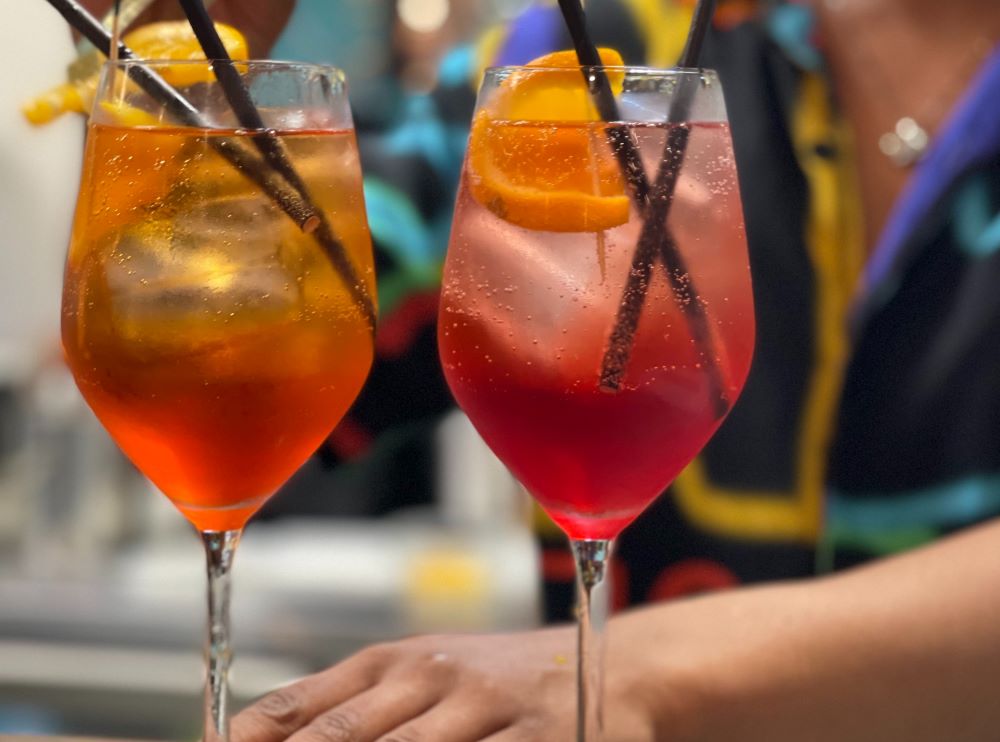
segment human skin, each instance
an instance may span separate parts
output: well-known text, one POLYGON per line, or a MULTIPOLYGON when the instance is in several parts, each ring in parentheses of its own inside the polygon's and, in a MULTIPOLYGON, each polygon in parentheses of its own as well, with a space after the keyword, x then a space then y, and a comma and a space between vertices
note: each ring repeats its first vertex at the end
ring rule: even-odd
MULTIPOLYGON (((211 7, 211 14, 214 20, 231 24, 240 30, 247 39, 251 58, 265 58, 286 24, 295 6, 294 0, 216 0, 211 7)), ((136 26, 155 21, 184 19, 184 15, 180 5, 176 0, 155 2, 136 22, 136 26)), ((112 0, 82 0, 82 4, 95 15, 103 15, 113 4, 112 0)))
MULTIPOLYGON (((624 613, 611 620, 608 634, 604 738, 618 742, 700 742, 733 740, 744 742, 993 741, 1000 726, 1000 705, 995 703, 995 680, 1000 662, 1000 521, 994 521, 920 550, 832 577, 735 590, 624 613)), ((233 742, 390 742, 558 741, 574 738, 574 633, 567 627, 519 634, 480 636, 428 636, 374 646, 327 670, 267 696, 233 719, 233 742)))
MULTIPOLYGON (((621 614, 609 623, 606 692, 606 738, 615 742, 738 740, 744 742, 995 741, 1000 718, 993 687, 1000 662, 1000 523, 991 523, 922 550, 835 577, 743 589, 621 614)), ((566 627, 514 635, 421 637, 374 647, 262 700, 233 719, 233 742, 339 742, 373 740, 456 742, 572 739, 575 722, 574 630, 566 627)), ((871 62, 843 53, 854 36, 839 32, 862 20, 824 15, 827 30, 836 89, 862 146, 861 181, 871 244, 906 177, 871 148, 888 120, 926 105, 916 96, 927 84, 927 75, 881 73, 898 91, 899 112, 864 109, 861 102, 871 98, 871 62)), ((247 30, 255 56, 270 44, 285 20, 229 16, 230 7, 245 3, 218 1, 212 15, 247 30)), ((912 0, 911 9, 945 10, 978 3, 984 12, 964 14, 979 24, 999 7, 991 0, 959 0, 949 3, 912 0)), ((973 70, 969 68, 940 84, 941 110, 946 110, 973 70)), ((938 32, 914 47, 928 65, 945 56, 931 45, 952 36, 938 32)), ((879 61, 904 59, 882 50, 879 61)), ((281 3, 260 3, 273 13, 281 3)), ((921 28, 940 29, 937 24, 921 21, 921 28)))
POLYGON ((878 144, 880 136, 892 130, 900 117, 913 116, 933 139, 976 71, 1000 39, 1000 2, 989 0, 810 0, 818 20, 817 33, 834 94, 853 136, 856 175, 868 250, 873 249, 888 217, 912 170, 894 165, 880 150, 878 144))

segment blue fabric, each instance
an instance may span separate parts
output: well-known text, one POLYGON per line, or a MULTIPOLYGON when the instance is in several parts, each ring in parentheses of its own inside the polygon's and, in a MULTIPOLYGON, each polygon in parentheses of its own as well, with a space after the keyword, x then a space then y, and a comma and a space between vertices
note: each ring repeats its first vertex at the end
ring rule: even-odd
POLYGON ((513 65, 522 65, 553 50, 561 27, 562 20, 557 8, 549 5, 536 4, 519 15, 511 24, 507 35, 497 54, 494 64, 498 66, 513 65))
POLYGON ((457 86, 467 84, 471 84, 470 79, 476 64, 476 55, 474 47, 470 45, 464 45, 455 48, 445 54, 439 66, 439 86, 457 86))
POLYGON ((811 8, 795 4, 777 5, 767 14, 765 24, 770 35, 792 61, 802 68, 813 71, 820 71, 823 66, 822 56, 813 43, 812 35, 816 24, 815 14, 811 8))
POLYGON ((458 131, 442 122, 430 96, 423 94, 410 94, 404 101, 404 116, 401 124, 386 135, 384 145, 387 151, 396 155, 419 154, 426 158, 438 173, 447 175, 457 182, 467 137, 464 127, 458 131))
POLYGON ((827 502, 827 518, 841 530, 868 531, 919 526, 956 527, 982 521, 984 517, 1000 513, 1000 475, 971 477, 937 486, 889 494, 868 493, 861 497, 855 492, 849 497, 841 497, 837 491, 830 491, 827 502))
POLYGON ((956 244, 967 254, 979 258, 987 257, 1000 249, 1000 212, 993 200, 990 186, 985 173, 969 180, 957 195, 954 214, 954 228, 956 244))
POLYGON ((388 30, 386 14, 377 3, 357 2, 350 0, 298 0, 288 23, 278 38, 271 52, 272 58, 333 64, 345 70, 350 81, 371 80, 375 72, 383 69, 388 60, 388 49, 383 39, 388 30))
POLYGON ((364 193, 367 215, 372 236, 382 248, 389 252, 400 265, 406 268, 437 262, 441 259, 442 247, 432 244, 430 233, 416 208, 406 195, 390 184, 377 177, 369 176, 364 179, 364 193))

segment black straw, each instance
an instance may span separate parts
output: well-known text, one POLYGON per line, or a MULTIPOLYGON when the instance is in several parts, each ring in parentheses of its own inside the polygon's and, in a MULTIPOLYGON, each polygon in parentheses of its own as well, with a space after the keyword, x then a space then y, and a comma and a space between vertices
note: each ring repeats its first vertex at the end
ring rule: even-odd
MULTIPOLYGON (((289 189, 282 180, 282 176, 268 168, 267 164, 236 139, 226 137, 209 140, 214 149, 242 173, 257 184, 303 231, 311 232, 327 254, 342 281, 373 328, 375 317, 374 304, 346 254, 345 249, 329 228, 324 229, 322 216, 301 189, 289 189)), ((201 128, 210 128, 198 110, 185 98, 150 69, 141 65, 131 65, 127 68, 130 76, 145 92, 161 103, 173 118, 184 125, 201 128)), ((75 0, 46 0, 69 24, 106 56, 110 57, 112 38, 99 22, 75 0)), ((117 46, 118 59, 123 60, 136 59, 134 53, 120 41, 117 46)))
MULTIPOLYGON (((672 234, 666 223, 673 201, 674 193, 689 141, 690 129, 686 124, 696 90, 695 81, 686 79, 683 75, 678 78, 678 90, 668 115, 669 128, 650 200, 650 206, 641 229, 623 297, 602 363, 601 387, 613 391, 619 388, 631 354, 634 336, 648 290, 653 260, 659 254, 675 295, 684 309, 690 332, 704 364, 717 418, 723 416, 728 408, 729 402, 717 360, 707 313, 693 280, 683 263, 672 234)), ((697 65, 704 39, 711 20, 715 0, 699 0, 679 64, 685 70, 697 65)))
MULTIPOLYGON (((254 132, 250 139, 274 170, 281 174, 314 213, 301 227, 306 231, 314 231, 321 244, 340 244, 323 212, 311 206, 313 202, 306 185, 294 168, 280 140, 275 133, 267 128, 239 72, 233 63, 212 21, 202 0, 178 0, 207 59, 212 60, 212 65, 223 91, 241 126, 254 132)), ((336 269, 344 278, 356 299, 362 301, 369 321, 374 325, 375 317, 374 307, 343 248, 336 251, 328 251, 336 269)))
MULTIPOLYGON (((96 48, 107 57, 111 57, 111 37, 100 23, 85 9, 74 0, 46 0, 70 25, 96 48)), ((134 56, 129 49, 119 42, 118 47, 118 59, 128 59, 134 56)))
MULTIPOLYGON (((241 126, 254 132, 250 138, 266 160, 292 187, 311 208, 313 202, 306 184, 294 168, 281 141, 272 130, 267 128, 240 74, 229 55, 202 0, 178 0, 207 59, 212 60, 212 65, 223 91, 241 126)), ((340 244, 322 210, 312 208, 313 215, 302 226, 305 231, 314 231, 321 243, 340 244)), ((343 249, 330 253, 330 257, 341 276, 350 277, 349 287, 361 288, 361 283, 343 249)), ((374 306, 364 291, 357 298, 363 301, 369 320, 374 327, 375 316, 374 306)))
POLYGON ((698 0, 684 48, 677 65, 682 68, 698 68, 702 47, 714 13, 715 0, 698 0))
MULTIPOLYGON (((719 416, 725 413, 728 404, 715 356, 707 315, 684 260, 666 223, 687 144, 689 129, 681 124, 687 119, 694 91, 682 83, 670 111, 669 122, 679 124, 669 130, 656 182, 651 189, 636 143, 625 126, 609 126, 607 136, 644 221, 601 368, 600 387, 612 393, 619 390, 631 356, 635 335, 650 283, 653 264, 657 258, 662 262, 673 291, 688 318, 689 328, 706 366, 711 393, 719 416)), ((617 105, 597 50, 587 31, 585 14, 580 0, 559 0, 559 5, 599 113, 606 122, 620 121, 617 105)), ((714 6, 714 0, 699 0, 681 59, 681 67, 696 65, 714 6)))
POLYGON ((205 56, 211 63, 225 95, 241 126, 254 133, 251 139, 268 162, 308 201, 312 201, 304 193, 306 187, 292 166, 278 138, 271 132, 267 131, 263 118, 254 104, 250 94, 239 72, 233 63, 212 21, 202 0, 179 0, 205 56))
MULTIPOLYGON (((587 30, 585 13, 579 0, 559 0, 559 5, 572 40, 576 54, 600 117, 606 122, 615 122, 620 120, 619 110, 607 75, 598 51, 587 30)), ((631 194, 639 209, 644 212, 648 204, 649 185, 637 146, 627 128, 621 125, 608 127, 607 136, 613 152, 618 160, 631 194)))

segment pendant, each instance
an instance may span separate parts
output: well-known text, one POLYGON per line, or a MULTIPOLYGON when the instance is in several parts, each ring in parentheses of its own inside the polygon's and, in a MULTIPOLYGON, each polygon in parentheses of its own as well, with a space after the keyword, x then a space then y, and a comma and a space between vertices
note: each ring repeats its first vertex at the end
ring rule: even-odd
POLYGON ((921 159, 925 153, 929 143, 929 135, 912 117, 903 117, 897 121, 893 131, 883 134, 879 139, 879 149, 884 154, 897 166, 903 168, 909 167, 921 159))

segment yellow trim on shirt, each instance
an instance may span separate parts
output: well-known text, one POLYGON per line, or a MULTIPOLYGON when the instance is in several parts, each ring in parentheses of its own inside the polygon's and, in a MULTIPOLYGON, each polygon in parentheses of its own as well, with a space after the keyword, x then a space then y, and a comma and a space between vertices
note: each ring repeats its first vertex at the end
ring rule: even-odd
POLYGON ((646 46, 646 63, 653 67, 671 67, 676 64, 684 46, 693 11, 693 4, 683 4, 661 0, 623 0, 643 35, 646 46))
POLYGON ((673 489, 679 505, 692 524, 711 532, 738 538, 816 543, 820 535, 827 456, 848 352, 847 315, 864 257, 862 220, 855 175, 844 152, 850 145, 847 129, 836 121, 824 82, 815 74, 804 75, 792 124, 792 136, 798 158, 809 185, 810 198, 805 240, 814 271, 815 311, 813 371, 806 391, 796 452, 795 485, 791 491, 744 491, 713 485, 701 460, 694 461, 678 478, 673 489), (834 149, 833 156, 820 154, 816 145, 834 149))

